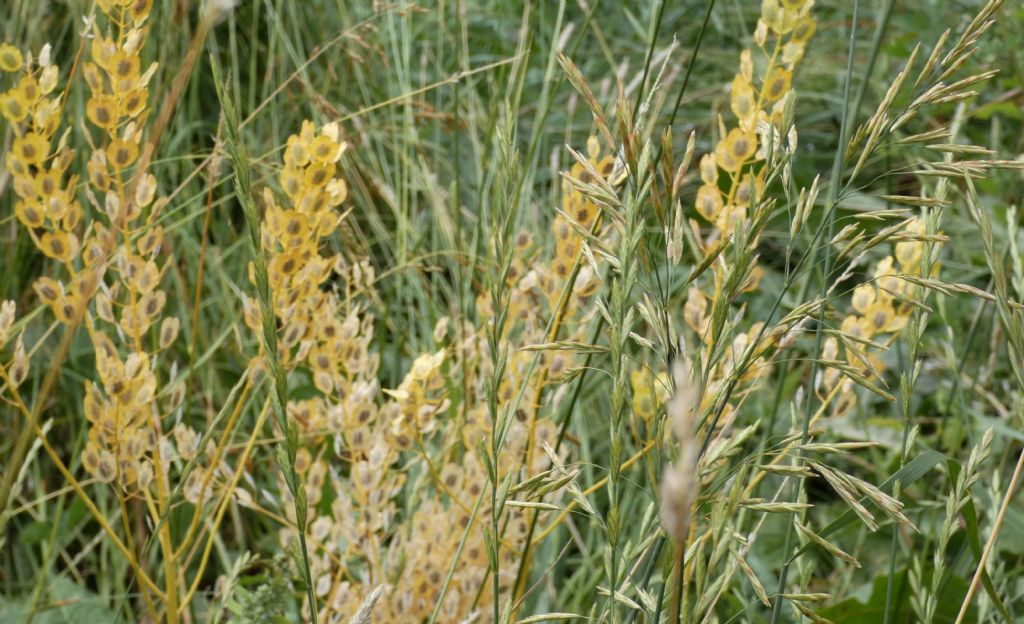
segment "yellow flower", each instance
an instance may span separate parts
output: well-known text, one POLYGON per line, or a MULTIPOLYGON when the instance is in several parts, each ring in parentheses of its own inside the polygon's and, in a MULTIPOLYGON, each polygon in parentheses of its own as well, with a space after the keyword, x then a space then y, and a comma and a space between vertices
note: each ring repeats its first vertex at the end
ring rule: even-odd
POLYGON ((755 153, 757 149, 757 137, 752 131, 746 132, 738 128, 733 128, 726 137, 719 141, 715 149, 715 156, 720 167, 726 171, 733 172, 738 171, 755 153))
POLYGON ((768 102, 772 103, 778 100, 790 90, 792 79, 792 73, 788 70, 779 67, 775 67, 765 80, 764 85, 763 93, 768 102))
POLYGON ((5 43, 0 45, 0 70, 7 72, 15 72, 22 68, 23 58, 21 51, 16 47, 10 44, 5 43))

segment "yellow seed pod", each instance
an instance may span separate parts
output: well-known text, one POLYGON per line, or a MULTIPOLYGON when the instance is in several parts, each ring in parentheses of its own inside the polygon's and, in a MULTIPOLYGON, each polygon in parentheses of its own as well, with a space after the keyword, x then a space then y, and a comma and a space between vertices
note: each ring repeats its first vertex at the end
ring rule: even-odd
POLYGON ((136 244, 138 251, 141 256, 148 256, 154 253, 163 241, 163 226, 155 226, 150 229, 138 239, 136 244))
POLYGON ((43 226, 45 222, 45 214, 40 204, 34 200, 27 199, 22 201, 17 202, 15 206, 15 212, 16 216, 21 223, 27 227, 32 228, 38 228, 43 226))
POLYGON ((688 291, 688 296, 684 308, 684 318, 688 326, 694 331, 698 333, 703 333, 706 322, 706 316, 708 303, 706 298, 702 292, 697 288, 691 286, 688 291))
POLYGON ((67 263, 71 260, 73 249, 72 247, 73 243, 69 234, 61 231, 47 232, 40 237, 39 246, 45 255, 54 259, 67 263))
POLYGON ((128 54, 122 50, 118 50, 110 57, 108 65, 108 70, 115 85, 121 84, 126 81, 131 81, 137 79, 140 71, 140 60, 138 56, 134 54, 128 54))
POLYGON ((878 333, 891 331, 890 327, 896 315, 891 303, 879 301, 866 311, 865 317, 873 333, 878 333))
POLYGON ((782 61, 791 68, 803 58, 806 49, 806 45, 804 42, 794 41, 790 41, 783 45, 782 56, 782 61))
POLYGON ((59 172, 52 169, 48 170, 40 170, 35 177, 35 189, 37 194, 42 198, 48 198, 52 196, 60 190, 60 179, 59 172))
POLYGON ((870 284, 863 284, 854 290, 852 297, 852 305, 855 310, 862 314, 866 314, 876 300, 876 288, 870 284))
POLYGON ((317 161, 325 163, 333 163, 337 161, 340 156, 340 145, 328 136, 322 135, 315 138, 311 143, 309 147, 309 151, 312 158, 317 161))
POLYGON ((49 65, 44 68, 40 75, 39 86, 44 95, 51 93, 56 88, 58 80, 58 69, 56 65, 49 65))
POLYGON ((47 277, 40 277, 34 282, 33 287, 39 297, 41 302, 49 306, 54 305, 62 296, 63 289, 60 282, 47 277))
POLYGON ((307 185, 314 188, 319 188, 325 185, 334 175, 336 169, 334 163, 328 163, 316 162, 308 167, 305 172, 304 180, 307 185))
POLYGON ((0 71, 11 73, 18 71, 22 67, 23 61, 23 57, 21 51, 16 47, 8 43, 0 44, 0 71))
POLYGON ((56 318, 61 322, 67 325, 73 324, 77 319, 79 310, 81 309, 82 301, 80 297, 69 294, 58 299, 52 307, 56 318))
POLYGON ((297 198, 303 189, 303 171, 297 167, 287 166, 281 170, 279 181, 282 188, 287 195, 292 198, 297 198))
POLYGON ((43 96, 43 92, 37 80, 31 75, 25 75, 18 83, 17 90, 25 101, 34 106, 43 96))
POLYGON ((141 298, 138 304, 139 309, 141 313, 147 321, 151 321, 157 317, 162 310, 166 301, 166 297, 163 291, 159 290, 154 290, 141 298))
POLYGON ((779 67, 775 67, 765 79, 764 85, 762 93, 767 102, 772 103, 777 101, 790 90, 792 79, 792 72, 786 69, 779 67))
POLYGON ((98 288, 99 284, 99 275, 95 270, 85 269, 76 274, 72 279, 70 290, 71 294, 86 300, 91 298, 98 288))
POLYGON ((336 207, 342 204, 347 197, 348 191, 347 183, 342 178, 335 178, 329 182, 326 188, 328 204, 331 207, 336 207))
POLYGON ((812 37, 816 30, 817 21, 812 17, 808 15, 795 22, 791 37, 791 42, 806 43, 812 37))
POLYGON ((41 165, 48 155, 49 145, 45 138, 34 132, 27 132, 22 136, 15 139, 11 150, 14 155, 28 165, 41 165))
POLYGON ((110 131, 117 127, 119 118, 119 109, 117 100, 113 97, 108 95, 95 95, 88 100, 86 106, 86 114, 88 118, 93 124, 102 129, 110 131))
POLYGON ((130 286, 141 294, 148 294, 159 284, 160 274, 155 262, 151 261, 143 262, 141 259, 133 257, 131 263, 131 267, 127 273, 130 286))
POLYGON ((0 112, 6 119, 12 123, 20 123, 28 117, 30 109, 29 104, 17 89, 13 89, 10 91, 0 95, 0 112))
POLYGON ((735 188, 734 201, 737 206, 749 206, 752 200, 756 197, 760 197, 762 193, 764 184, 763 175, 763 171, 756 176, 749 173, 745 174, 735 188))
POLYGON ((702 157, 699 165, 700 175, 702 182, 707 185, 716 186, 718 178, 718 165, 713 153, 711 154, 706 154, 702 157))
POLYGON ((134 143, 118 138, 111 141, 106 150, 107 158, 108 163, 116 170, 123 170, 132 164, 138 156, 138 146, 134 143))
POLYGON ((696 198, 696 209, 707 221, 714 222, 717 218, 723 206, 723 201, 721 193, 717 187, 707 184, 703 184, 698 190, 696 198))
POLYGON ((92 42, 91 47, 91 57, 95 62, 97 66, 106 70, 109 72, 110 67, 109 64, 112 57, 117 52, 117 47, 113 40, 107 37, 95 37, 92 42))
POLYGON ((129 91, 123 94, 120 99, 120 114, 126 117, 133 118, 137 116, 145 109, 148 98, 148 90, 144 88, 137 88, 129 91))
POLYGON ((128 8, 129 14, 136 26, 145 21, 151 11, 153 3, 152 0, 126 0, 122 3, 128 8))
POLYGON ((715 149, 715 155, 719 165, 723 169, 730 172, 738 171, 756 152, 758 143, 756 135, 751 131, 745 131, 738 128, 732 128, 726 137, 719 141, 715 149))
POLYGON ((854 315, 850 315, 844 318, 840 328, 843 333, 854 338, 862 338, 867 339, 871 337, 873 329, 865 318, 854 315))
POLYGON ((737 74, 732 83, 730 89, 730 102, 731 108, 735 115, 742 121, 750 120, 757 112, 756 99, 752 86, 741 74, 737 74))

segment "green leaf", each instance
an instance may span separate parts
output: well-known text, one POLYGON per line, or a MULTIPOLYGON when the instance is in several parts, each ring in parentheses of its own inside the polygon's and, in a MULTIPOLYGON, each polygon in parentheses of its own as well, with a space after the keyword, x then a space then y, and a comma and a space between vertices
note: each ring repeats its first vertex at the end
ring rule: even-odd
MULTIPOLYGON (((851 598, 838 603, 815 613, 836 623, 851 624, 879 624, 885 618, 888 575, 876 577, 872 582, 871 594, 866 602, 851 598)), ((940 592, 936 609, 935 622, 953 624, 967 590, 967 580, 953 576, 948 576, 945 591, 940 592)), ((910 604, 910 590, 905 569, 897 572, 894 582, 894 587, 896 591, 895 612, 890 613, 890 624, 910 624, 917 621, 910 604)), ((965 621, 970 622, 976 621, 977 616, 975 608, 970 607, 965 621)), ((930 570, 925 573, 924 586, 930 584, 930 570)))

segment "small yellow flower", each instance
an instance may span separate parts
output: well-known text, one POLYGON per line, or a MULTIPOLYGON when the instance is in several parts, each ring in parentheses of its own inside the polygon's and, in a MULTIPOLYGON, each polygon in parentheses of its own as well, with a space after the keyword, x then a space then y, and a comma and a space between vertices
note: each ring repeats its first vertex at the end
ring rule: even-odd
POLYGON ((0 71, 9 72, 15 72, 22 68, 23 58, 21 51, 16 47, 8 43, 0 44, 0 71))
POLYGON ((757 137, 752 131, 746 132, 738 128, 733 128, 726 137, 719 141, 715 149, 715 156, 720 167, 726 171, 733 172, 738 171, 755 153, 757 149, 757 137))

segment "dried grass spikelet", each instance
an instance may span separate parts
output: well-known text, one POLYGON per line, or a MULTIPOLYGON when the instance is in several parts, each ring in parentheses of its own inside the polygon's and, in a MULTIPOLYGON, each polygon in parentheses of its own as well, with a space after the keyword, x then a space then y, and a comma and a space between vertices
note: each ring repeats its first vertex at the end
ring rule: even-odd
POLYGON ((694 415, 698 392, 693 379, 692 365, 680 355, 673 367, 675 392, 665 408, 673 433, 679 446, 679 455, 675 463, 667 467, 663 475, 660 515, 663 528, 680 548, 684 548, 688 538, 692 516, 692 508, 698 494, 700 483, 697 471, 700 447, 695 434, 694 415))

